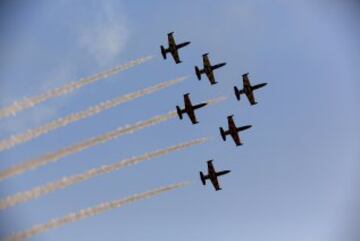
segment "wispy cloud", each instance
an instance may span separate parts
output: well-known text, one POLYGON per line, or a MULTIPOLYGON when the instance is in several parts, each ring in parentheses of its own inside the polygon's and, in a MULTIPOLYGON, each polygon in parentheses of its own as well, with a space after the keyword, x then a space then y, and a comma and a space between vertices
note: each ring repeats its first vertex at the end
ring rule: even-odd
POLYGON ((110 2, 105 2, 98 6, 96 17, 94 15, 94 20, 80 26, 79 29, 78 43, 80 47, 86 50, 89 54, 95 58, 99 65, 104 65, 111 61, 123 51, 128 41, 130 33, 127 23, 127 18, 121 11, 117 4, 110 2))

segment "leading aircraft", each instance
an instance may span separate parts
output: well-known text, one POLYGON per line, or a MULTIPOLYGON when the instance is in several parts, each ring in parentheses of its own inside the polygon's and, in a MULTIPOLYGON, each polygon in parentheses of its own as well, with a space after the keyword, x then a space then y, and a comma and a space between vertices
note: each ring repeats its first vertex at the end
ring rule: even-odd
POLYGON ((200 70, 196 65, 195 68, 195 72, 198 79, 199 80, 201 80, 201 76, 202 74, 206 74, 212 86, 213 85, 217 83, 214 76, 213 71, 213 70, 217 69, 226 65, 225 61, 224 63, 217 64, 212 66, 208 57, 208 53, 202 55, 203 59, 203 69, 200 70))
POLYGON ((243 81, 243 89, 239 90, 235 85, 234 90, 237 100, 240 100, 240 96, 241 94, 245 94, 249 101, 251 105, 254 105, 258 103, 255 100, 255 98, 253 92, 254 90, 258 89, 267 85, 267 83, 263 83, 259 84, 253 86, 251 85, 248 77, 249 73, 246 73, 242 75, 243 81))
POLYGON ((230 172, 230 170, 225 170, 217 172, 216 171, 212 163, 213 160, 208 160, 210 161, 207 161, 208 170, 208 174, 206 175, 204 175, 200 170, 200 178, 202 182, 203 185, 206 185, 206 180, 209 179, 212 183, 216 191, 222 190, 221 189, 218 180, 218 176, 221 176, 226 174, 230 172))
POLYGON ((252 127, 251 125, 241 126, 243 127, 237 127, 233 119, 233 115, 231 115, 227 117, 228 123, 228 129, 226 132, 222 127, 218 128, 220 129, 220 133, 223 140, 226 141, 226 136, 229 135, 231 136, 237 146, 243 145, 242 144, 238 132, 243 131, 252 127))
POLYGON ((182 48, 191 43, 189 42, 185 42, 178 44, 176 44, 173 34, 175 32, 170 32, 172 33, 168 33, 168 44, 169 46, 166 50, 163 45, 160 46, 161 50, 161 53, 164 59, 166 59, 166 57, 167 53, 171 53, 172 56, 176 64, 183 62, 181 61, 178 53, 178 49, 182 48))
POLYGON ((201 103, 197 105, 192 105, 189 95, 191 94, 187 93, 183 95, 184 99, 184 109, 182 109, 178 106, 176 106, 177 113, 180 119, 182 119, 184 113, 188 114, 190 121, 191 119, 192 124, 194 124, 198 123, 198 122, 195 115, 195 110, 205 106, 208 104, 206 103, 201 103))

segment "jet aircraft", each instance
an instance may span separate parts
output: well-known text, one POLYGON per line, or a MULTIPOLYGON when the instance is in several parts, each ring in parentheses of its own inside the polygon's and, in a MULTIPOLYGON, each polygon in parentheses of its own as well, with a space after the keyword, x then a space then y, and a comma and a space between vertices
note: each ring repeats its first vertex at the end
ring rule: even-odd
POLYGON ((226 141, 226 136, 229 135, 231 136, 237 146, 243 145, 242 144, 238 132, 243 131, 247 129, 251 128, 251 125, 241 126, 243 127, 237 127, 233 119, 233 115, 231 115, 227 117, 228 123, 228 129, 226 132, 222 127, 218 128, 220 129, 220 133, 223 140, 226 141))
POLYGON ((200 178, 202 182, 203 185, 206 185, 206 180, 209 179, 214 187, 216 191, 222 190, 221 189, 218 181, 218 177, 226 174, 230 172, 230 170, 225 170, 217 172, 216 171, 212 163, 213 160, 208 160, 210 161, 207 161, 208 171, 208 173, 209 174, 205 175, 200 171, 200 178))
POLYGON ((169 46, 166 50, 162 44, 160 47, 161 49, 161 53, 164 59, 166 59, 167 55, 167 53, 171 53, 172 56, 176 64, 183 62, 181 61, 179 56, 178 49, 182 48, 191 43, 189 42, 185 42, 178 44, 176 44, 173 34, 175 32, 170 32, 172 33, 168 33, 168 44, 169 46))
POLYGON ((253 105, 257 104, 257 103, 254 96, 253 91, 260 88, 265 86, 268 83, 264 83, 258 84, 253 86, 251 85, 248 77, 249 73, 246 73, 242 75, 243 81, 243 89, 239 90, 235 85, 234 89, 235 95, 238 101, 239 100, 240 102, 240 96, 241 94, 245 94, 251 105, 253 105))
POLYGON ((202 55, 203 59, 203 69, 200 70, 196 65, 195 68, 195 72, 198 79, 199 80, 201 80, 201 75, 204 74, 208 77, 210 84, 213 85, 217 83, 214 75, 213 70, 217 69, 226 65, 225 61, 224 63, 217 64, 212 66, 208 57, 208 53, 202 55))
POLYGON ((184 95, 184 109, 182 109, 178 106, 176 106, 177 113, 180 119, 183 119, 183 114, 188 114, 190 121, 191 119, 192 124, 194 124, 198 123, 197 119, 195 115, 195 110, 205 106, 208 103, 201 103, 196 105, 192 105, 189 95, 191 94, 187 93, 185 94, 184 95))

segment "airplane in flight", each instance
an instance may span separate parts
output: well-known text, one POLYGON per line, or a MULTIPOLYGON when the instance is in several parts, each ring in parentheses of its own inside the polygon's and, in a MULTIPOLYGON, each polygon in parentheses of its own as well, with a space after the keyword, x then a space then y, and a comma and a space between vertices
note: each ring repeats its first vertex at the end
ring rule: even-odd
POLYGON ((241 94, 245 94, 249 101, 251 105, 254 105, 258 103, 255 100, 255 98, 253 92, 254 90, 258 89, 267 85, 267 83, 263 83, 259 84, 253 86, 251 85, 248 77, 249 73, 246 73, 242 75, 243 81, 243 89, 239 90, 235 85, 234 89, 235 95, 238 101, 240 101, 240 96, 241 94))
POLYGON ((231 115, 227 117, 228 123, 228 128, 229 128, 226 132, 222 127, 218 128, 220 129, 220 133, 223 140, 226 141, 226 136, 229 135, 231 136, 237 146, 243 145, 242 144, 238 132, 243 131, 252 127, 251 125, 241 126, 243 127, 237 127, 233 119, 233 115, 231 115))
POLYGON ((176 106, 177 113, 180 119, 183 119, 183 114, 188 114, 190 121, 191 119, 192 124, 194 124, 198 123, 198 122, 195 115, 195 110, 205 106, 208 104, 206 103, 201 103, 197 105, 192 105, 189 95, 191 94, 187 93, 185 94, 184 95, 184 109, 182 109, 178 106, 176 106))
POLYGON ((218 180, 218 176, 221 176, 226 174, 230 172, 230 170, 225 170, 217 172, 216 171, 212 163, 213 160, 208 160, 210 161, 207 161, 208 170, 208 174, 206 175, 204 175, 200 170, 200 178, 202 182, 203 185, 206 185, 206 180, 209 179, 214 187, 216 191, 222 190, 221 189, 218 180))
POLYGON ((171 53, 172 56, 176 64, 178 64, 182 62, 180 59, 178 51, 178 49, 182 48, 191 43, 189 42, 185 42, 178 44, 176 44, 173 34, 175 32, 170 32, 172 33, 168 33, 168 44, 169 46, 166 50, 163 45, 160 46, 161 50, 161 53, 164 59, 166 59, 167 55, 167 53, 171 53))
POLYGON ((215 77, 213 73, 213 70, 217 69, 226 65, 225 61, 224 63, 217 64, 212 66, 208 57, 208 53, 202 55, 203 59, 203 69, 200 70, 196 65, 195 68, 195 72, 198 79, 199 80, 201 80, 201 76, 202 74, 206 74, 212 86, 213 85, 217 83, 215 79, 215 77))

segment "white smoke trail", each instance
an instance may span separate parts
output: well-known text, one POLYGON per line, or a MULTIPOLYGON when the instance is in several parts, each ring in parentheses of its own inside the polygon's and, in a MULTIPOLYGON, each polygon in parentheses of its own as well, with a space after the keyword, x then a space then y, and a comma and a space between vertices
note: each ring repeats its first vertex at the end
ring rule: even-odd
POLYGON ((141 162, 172 153, 173 152, 183 150, 192 147, 192 146, 202 144, 208 141, 207 137, 194 140, 179 144, 163 149, 146 153, 144 155, 118 161, 113 164, 109 165, 104 165, 100 167, 96 168, 90 169, 80 174, 62 178, 57 181, 53 182, 40 186, 34 188, 30 190, 18 193, 0 200, 0 210, 8 208, 17 204, 25 202, 37 198, 46 194, 78 183, 97 176, 106 174, 126 167, 132 165, 137 164, 141 162))
MULTIPOLYGON (((14 166, 4 170, 0 171, 0 181, 18 175, 22 173, 59 160, 61 158, 71 154, 76 153, 101 143, 105 143, 106 142, 124 135, 132 133, 150 126, 152 126, 171 119, 177 116, 176 111, 172 111, 165 114, 156 116, 145 121, 139 122, 119 128, 115 130, 93 138, 84 141, 77 144, 73 145, 52 153, 46 154, 36 159, 31 160, 14 166)), ((224 100, 224 97, 221 97, 207 101, 208 105, 216 104, 224 100)))
POLYGON ((93 207, 83 209, 76 213, 70 213, 60 218, 53 219, 48 222, 44 224, 36 225, 29 229, 15 234, 4 239, 4 241, 20 241, 31 237, 37 234, 45 232, 51 229, 57 228, 66 224, 72 223, 92 216, 98 215, 116 208, 119 208, 125 205, 138 201, 147 199, 160 194, 166 192, 184 187, 190 183, 188 182, 184 182, 166 186, 142 193, 133 195, 123 199, 120 199, 109 202, 105 202, 93 207))
POLYGON ((47 133, 61 127, 67 126, 67 125, 79 120, 90 117, 108 109, 113 108, 117 106, 140 97, 144 96, 163 89, 179 83, 188 77, 181 77, 176 79, 165 82, 160 83, 156 85, 134 92, 121 96, 115 98, 90 107, 86 110, 71 114, 66 116, 50 122, 37 128, 27 130, 25 133, 20 134, 12 136, 6 139, 0 140, 0 151, 12 148, 14 146, 31 140, 47 133))
POLYGON ((142 122, 137 123, 116 129, 113 131, 108 132, 103 135, 88 139, 83 142, 73 145, 52 153, 46 154, 40 157, 9 168, 4 170, 0 171, 0 181, 5 179, 22 173, 29 170, 34 169, 52 162, 55 162, 61 158, 71 154, 76 153, 101 143, 104 143, 108 141, 119 137, 123 135, 130 134, 141 129, 154 125, 159 123, 173 118, 176 116, 176 112, 173 111, 166 114, 154 117, 142 122))
POLYGON ((67 94, 75 90, 87 85, 95 82, 99 80, 107 78, 113 75, 131 68, 148 61, 154 58, 154 56, 145 56, 132 61, 128 63, 117 66, 109 70, 95 74, 93 76, 81 79, 79 81, 73 82, 57 88, 50 90, 42 94, 17 101, 10 105, 0 109, 0 119, 7 117, 11 115, 15 115, 16 113, 21 111, 32 107, 49 99, 67 94))

